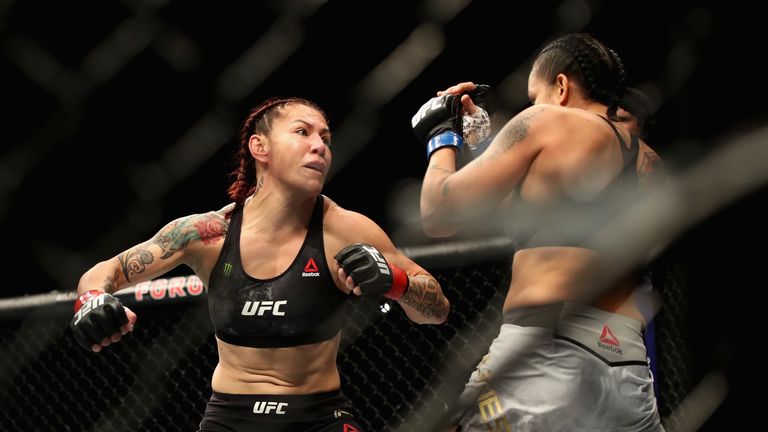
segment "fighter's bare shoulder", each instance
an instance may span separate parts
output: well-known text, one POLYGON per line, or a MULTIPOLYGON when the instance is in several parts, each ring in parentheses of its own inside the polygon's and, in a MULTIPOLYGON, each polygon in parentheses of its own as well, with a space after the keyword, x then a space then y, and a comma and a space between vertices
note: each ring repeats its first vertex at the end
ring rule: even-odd
POLYGON ((168 224, 157 234, 153 240, 159 246, 167 253, 172 253, 191 244, 201 243, 204 245, 210 245, 222 240, 226 234, 228 228, 229 220, 226 216, 226 212, 234 208, 234 204, 230 204, 219 210, 182 217, 168 224))
POLYGON ((326 236, 342 242, 355 242, 378 243, 382 235, 385 235, 380 227, 372 220, 368 217, 358 212, 346 209, 342 207, 326 196, 324 208, 324 229, 326 236))
POLYGON ((215 212, 223 216, 230 212, 234 209, 235 205, 234 201, 233 203, 230 203, 225 206, 217 211, 215 212))

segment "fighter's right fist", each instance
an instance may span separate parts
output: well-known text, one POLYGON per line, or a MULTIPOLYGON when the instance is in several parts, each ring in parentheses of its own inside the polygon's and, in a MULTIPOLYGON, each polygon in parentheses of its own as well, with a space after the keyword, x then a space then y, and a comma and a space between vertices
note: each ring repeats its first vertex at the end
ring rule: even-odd
POLYGON ((434 151, 445 146, 453 146, 458 150, 462 144, 462 119, 460 98, 450 94, 446 94, 431 99, 424 104, 412 118, 412 125, 414 133, 419 141, 427 145, 427 153, 428 159, 434 151))
POLYGON ((77 342, 85 349, 89 351, 100 351, 101 347, 117 341, 129 328, 129 321, 128 312, 133 316, 131 321, 135 321, 135 315, 126 308, 122 304, 117 298, 103 291, 91 290, 81 295, 75 303, 75 314, 70 324, 71 329, 77 342))
POLYGON ((360 294, 382 295, 395 300, 399 300, 407 290, 409 286, 409 279, 407 273, 401 268, 388 262, 382 253, 372 245, 363 243, 355 243, 345 247, 336 254, 334 258, 338 262, 340 269, 340 277, 346 281, 346 274, 359 289, 360 294))

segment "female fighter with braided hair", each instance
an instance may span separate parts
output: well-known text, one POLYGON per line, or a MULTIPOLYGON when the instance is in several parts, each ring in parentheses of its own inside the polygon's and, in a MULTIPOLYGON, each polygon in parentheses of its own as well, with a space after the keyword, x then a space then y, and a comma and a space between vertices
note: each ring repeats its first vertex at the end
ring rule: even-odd
POLYGON ((516 233, 516 251, 513 257, 511 281, 503 308, 503 323, 499 334, 464 388, 453 423, 464 431, 511 430, 570 431, 655 431, 661 428, 642 336, 643 319, 631 295, 637 283, 631 277, 617 278, 603 291, 599 278, 600 252, 586 248, 590 233, 567 230, 582 220, 546 213, 555 208, 597 209, 607 198, 630 193, 639 186, 638 138, 615 124, 617 108, 625 87, 625 73, 619 55, 588 34, 568 34, 546 45, 539 53, 529 74, 528 91, 532 105, 507 122, 483 154, 457 171, 457 153, 462 147, 459 117, 476 109, 468 94, 476 86, 469 82, 450 87, 428 102, 412 120, 415 133, 427 145, 429 160, 421 195, 422 222, 426 233, 433 236, 448 236, 472 224, 481 215, 499 207, 535 209, 551 224, 535 232, 521 232, 514 219, 506 221, 516 233))
POLYGON ((331 134, 324 112, 308 99, 271 99, 253 109, 243 124, 240 141, 239 162, 228 194, 234 202, 218 211, 182 217, 166 225, 153 238, 89 269, 80 280, 75 314, 70 327, 81 346, 96 353, 132 329, 137 316, 110 294, 119 289, 154 278, 183 263, 192 268, 205 284, 211 319, 215 330, 219 359, 212 378, 213 392, 200 425, 200 431, 363 431, 340 390, 340 377, 335 363, 349 295, 383 295, 397 301, 410 319, 418 323, 444 323, 450 306, 435 278, 396 249, 384 231, 368 217, 344 209, 320 193, 331 162, 331 134))

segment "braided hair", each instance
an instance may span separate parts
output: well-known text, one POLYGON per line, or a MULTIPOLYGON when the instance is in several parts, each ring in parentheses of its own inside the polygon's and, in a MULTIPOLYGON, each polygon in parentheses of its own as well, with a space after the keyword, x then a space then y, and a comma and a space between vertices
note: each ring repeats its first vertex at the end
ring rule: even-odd
POLYGON ((249 145, 250 137, 255 134, 261 134, 268 135, 271 131, 273 120, 281 115, 282 109, 289 104, 301 104, 314 109, 321 113, 323 117, 327 117, 322 109, 315 103, 302 98, 291 97, 287 98, 270 98, 252 109, 241 127, 239 149, 234 158, 235 168, 230 174, 232 182, 227 191, 228 195, 235 203, 235 207, 226 213, 226 217, 230 216, 235 210, 243 206, 246 199, 254 193, 256 188, 256 163, 250 152, 249 145))
POLYGON ((587 98, 608 106, 607 114, 611 119, 616 120, 616 111, 625 91, 626 83, 626 73, 620 57, 612 50, 593 36, 585 33, 573 33, 559 38, 546 45, 537 56, 535 63, 537 74, 550 84, 555 84, 558 74, 563 73, 580 85, 584 91, 587 98))

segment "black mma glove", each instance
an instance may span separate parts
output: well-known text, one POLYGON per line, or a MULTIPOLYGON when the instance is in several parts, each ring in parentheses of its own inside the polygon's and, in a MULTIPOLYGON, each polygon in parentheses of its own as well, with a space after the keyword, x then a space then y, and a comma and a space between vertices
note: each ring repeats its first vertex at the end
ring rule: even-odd
POLYGON ((494 111, 494 104, 490 92, 491 86, 484 84, 477 84, 475 89, 471 91, 466 93, 472 100, 474 104, 485 110, 488 114, 492 114, 494 111))
POLYGON ((359 286, 363 295, 383 295, 388 298, 396 300, 400 299, 409 286, 409 280, 405 271, 397 266, 388 264, 385 258, 374 246, 362 243, 356 243, 345 247, 334 257, 347 274, 351 276, 355 284, 359 286))
POLYGON ((124 308, 116 297, 102 291, 92 290, 81 295, 75 303, 75 314, 70 324, 71 329, 78 343, 87 350, 91 352, 91 346, 99 344, 105 338, 109 338, 116 333, 120 333, 120 328, 129 321, 124 308))
POLYGON ((412 118, 412 128, 418 140, 427 145, 427 154, 428 160, 436 149, 447 146, 452 146, 459 150, 462 145, 462 119, 460 98, 449 94, 435 97, 424 104, 412 118))

